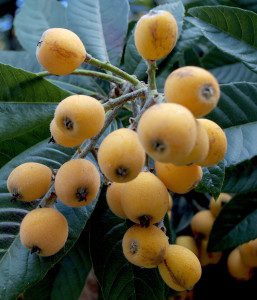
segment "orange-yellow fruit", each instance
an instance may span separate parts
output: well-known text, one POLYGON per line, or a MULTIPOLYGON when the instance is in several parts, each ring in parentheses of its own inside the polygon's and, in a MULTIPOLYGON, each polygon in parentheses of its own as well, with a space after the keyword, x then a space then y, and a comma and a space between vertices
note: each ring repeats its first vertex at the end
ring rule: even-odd
POLYGON ((66 98, 59 103, 55 111, 55 115, 54 119, 59 129, 68 137, 82 141, 91 138, 100 132, 103 127, 105 119, 105 112, 103 107, 101 103, 96 99, 92 97, 83 95, 73 95, 66 98))
POLYGON ((208 239, 203 239, 200 241, 199 250, 199 259, 202 266, 206 266, 210 264, 217 264, 220 260, 222 256, 222 252, 208 252, 207 249, 208 243, 208 239))
POLYGON ((13 170, 10 174, 7 180, 7 187, 9 191, 15 199, 28 202, 35 200, 44 196, 50 187, 51 183, 52 176, 52 172, 50 168, 42 164, 33 162, 28 162, 20 165, 13 170))
POLYGON ((169 195, 165 186, 155 175, 149 172, 141 172, 136 178, 131 181, 124 184, 123 189, 122 207, 126 216, 132 221, 146 227, 151 224, 158 223, 164 216, 167 211, 169 204, 169 195))
POLYGON ((123 188, 124 184, 120 183, 116 183, 114 182, 109 186, 108 186, 106 194, 106 199, 109 207, 112 212, 116 215, 121 218, 126 218, 126 216, 124 212, 121 204, 123 192, 123 188))
POLYGON ((196 283, 197 283, 201 276, 201 266, 199 261, 197 257, 193 252, 186 248, 182 246, 178 245, 169 245, 166 256, 164 262, 158 266, 160 274, 162 278, 169 287, 177 291, 181 291, 188 290, 192 289, 196 283))
POLYGON ((250 280, 253 274, 252 269, 244 264, 238 248, 236 248, 228 255, 227 266, 228 270, 231 276, 239 280, 250 280))
POLYGON ((201 117, 206 115, 213 110, 216 106, 219 100, 220 96, 220 90, 219 85, 215 77, 211 73, 204 69, 198 67, 192 66, 187 66, 178 69, 172 72, 166 80, 164 90, 165 98, 167 102, 177 103, 182 105, 188 108, 192 112, 195 117, 201 117))
POLYGON ((191 112, 182 106, 177 104, 165 103, 160 104, 156 104, 145 111, 140 120, 138 126, 138 132, 139 138, 145 150, 154 160, 162 162, 168 162, 176 164, 177 160, 179 162, 189 155, 195 146, 197 134, 197 128, 196 121, 191 112))
POLYGON ((126 182, 131 180, 135 178, 139 173, 144 165, 145 159, 145 152, 138 138, 137 133, 130 129, 126 128, 121 128, 110 133, 102 142, 99 148, 98 153, 98 160, 99 166, 102 171, 107 178, 112 181, 117 182, 126 182))
POLYGON ((68 235, 68 224, 66 219, 60 212, 55 209, 51 208, 39 208, 35 209, 28 213, 22 221, 20 227, 20 239, 22 244, 33 252, 37 252, 41 256, 49 256, 53 255, 59 251, 64 245, 67 239, 68 235))
POLYGON ((194 215, 191 221, 191 226, 193 233, 197 235, 201 235, 205 237, 208 237, 212 228, 213 224, 215 219, 209 210, 204 210, 200 211, 194 215))
POLYGON ((202 168, 196 165, 184 166, 177 166, 173 164, 169 163, 165 163, 155 162, 155 167, 157 175, 169 190, 176 193, 183 194, 188 192, 194 188, 201 180, 202 176, 202 168))
POLYGON ((188 249, 193 252, 197 257, 198 255, 198 250, 195 239, 191 236, 178 236, 176 239, 176 244, 184 247, 188 249))
POLYGON ((211 166, 215 165, 224 159, 227 149, 227 141, 226 136, 224 132, 221 127, 218 126, 215 122, 205 119, 199 119, 198 121, 204 126, 207 131, 209 138, 209 151, 207 157, 202 161, 197 163, 199 164, 199 165, 208 167, 211 166))
POLYGON ((123 251, 124 255, 129 262, 140 267, 149 268, 154 268, 163 262, 168 246, 168 239, 164 232, 159 228, 153 225, 149 226, 148 228, 144 228, 137 225, 134 225, 127 230, 123 238, 122 243, 123 251))
POLYGON ((240 246, 239 247, 240 255, 241 253, 242 260, 244 263, 246 265, 250 267, 257 267, 257 239, 256 239, 244 244, 243 244, 240 246))
POLYGON ((147 14, 141 17, 137 23, 135 30, 134 36, 135 40, 135 45, 139 53, 144 59, 149 60, 157 60, 162 58, 168 55, 172 50, 174 48, 177 41, 178 33, 178 29, 176 21, 172 14, 167 11, 158 10, 160 11, 151 11, 147 14))
POLYGON ((210 210, 214 217, 216 218, 219 213, 224 205, 231 200, 231 198, 233 197, 226 193, 221 193, 216 201, 214 198, 211 198, 210 205, 210 210))
POLYGON ((50 131, 55 143, 56 143, 59 145, 66 147, 74 147, 78 146, 83 143, 84 139, 83 138, 79 139, 79 138, 77 139, 69 135, 68 135, 56 125, 55 119, 53 119, 50 124, 50 131))
POLYGON ((86 57, 86 51, 84 46, 82 42, 78 36, 73 32, 67 29, 61 28, 52 28, 45 31, 39 41, 37 48, 36 55, 39 62, 46 70, 53 74, 58 75, 66 75, 71 73, 83 63, 86 57))
POLYGON ((63 164, 58 171, 55 180, 55 190, 58 198, 65 204, 69 206, 76 207, 84 206, 90 204, 95 198, 99 190, 100 186, 100 176, 98 171, 94 164, 87 160, 83 159, 73 159, 63 164))

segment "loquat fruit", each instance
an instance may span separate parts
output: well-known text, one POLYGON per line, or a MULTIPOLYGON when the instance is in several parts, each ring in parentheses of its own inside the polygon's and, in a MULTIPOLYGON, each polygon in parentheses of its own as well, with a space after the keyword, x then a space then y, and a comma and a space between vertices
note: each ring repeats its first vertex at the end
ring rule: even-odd
POLYGON ((82 42, 78 36, 73 32, 67 29, 61 28, 50 28, 43 33, 37 46, 36 55, 39 63, 48 71, 52 74, 57 75, 66 75, 71 73, 83 63, 86 57, 86 51, 84 46, 82 42))
POLYGON ((123 189, 122 203, 122 207, 126 216, 132 221, 141 225, 147 227, 151 224, 158 223, 164 216, 167 211, 169 204, 169 195, 167 190, 164 184, 153 174, 149 172, 142 172, 134 179, 124 184, 123 189))
POLYGON ((209 151, 207 157, 202 161, 197 163, 199 164, 197 165, 209 167, 215 165, 224 159, 227 149, 227 141, 226 136, 223 130, 215 122, 205 119, 198 119, 199 122, 204 126, 207 131, 209 138, 209 151))
POLYGON ((231 200, 231 198, 233 197, 226 193, 221 193, 217 199, 218 200, 216 200, 212 197, 210 201, 210 210, 214 217, 216 218, 219 213, 224 205, 231 200))
POLYGON ((60 102, 56 108, 55 113, 54 119, 59 129, 68 137, 81 141, 91 138, 100 132, 103 127, 105 119, 105 112, 103 107, 101 103, 96 99, 92 97, 83 95, 73 95, 66 98, 60 102))
POLYGON ((10 174, 7 180, 7 186, 8 190, 12 195, 14 199, 23 201, 28 202, 35 200, 44 196, 50 187, 51 183, 52 175, 52 170, 48 167, 42 164, 33 162, 28 162, 20 165, 13 170, 10 174))
POLYGON ((213 110, 216 106, 219 100, 220 96, 220 90, 219 85, 215 77, 209 72, 205 69, 193 66, 180 67, 182 68, 177 69, 170 74, 166 80, 164 90, 165 98, 167 102, 180 104, 188 108, 192 112, 195 117, 201 117, 206 115, 213 110))
POLYGON ((228 271, 233 278, 240 280, 250 280, 253 275, 253 272, 251 268, 245 265, 243 261, 238 248, 235 248, 229 255, 228 257, 227 264, 228 271))
POLYGON ((91 203, 95 198, 99 190, 100 186, 100 175, 97 169, 93 163, 87 160, 83 159, 73 159, 63 164, 58 171, 55 178, 55 191, 58 198, 65 204, 72 207, 78 207, 87 205, 91 203))
POLYGON ((22 244, 33 252, 37 252, 41 256, 50 256, 56 254, 64 245, 67 239, 68 235, 68 224, 66 219, 60 212, 53 208, 40 208, 32 210, 28 213, 22 221, 20 227, 20 239, 22 244))
POLYGON ((194 253, 188 249, 182 246, 178 245, 169 245, 168 250, 167 248, 166 256, 163 263, 161 263, 158 267, 161 276, 165 283, 171 288, 177 291, 181 291, 188 290, 192 289, 195 284, 197 283, 201 276, 201 272, 202 272, 200 263, 198 259, 194 253))
POLYGON ((250 267, 257 267, 257 239, 250 241, 239 246, 239 251, 241 255, 242 259, 242 260, 244 263, 246 265, 250 267))
POLYGON ((208 237, 212 228, 213 224, 215 219, 209 210, 203 210, 198 212, 193 216, 193 217, 191 221, 191 227, 194 234, 199 235, 204 237, 208 237))
POLYGON ((175 193, 183 194, 188 192, 194 188, 201 180, 202 176, 202 168, 196 165, 184 166, 177 166, 173 164, 169 163, 161 163, 156 161, 155 164, 156 174, 158 177, 165 185, 169 190, 175 193))
POLYGON ((199 244, 199 259, 202 266, 206 266, 210 264, 217 264, 220 260, 222 256, 222 252, 209 252, 207 251, 208 243, 208 239, 202 239, 199 244))
POLYGON ((137 133, 130 129, 126 128, 121 128, 110 133, 102 142, 99 148, 98 153, 98 160, 99 166, 102 171, 107 178, 112 181, 121 183, 129 181, 135 178, 139 173, 144 165, 145 159, 145 152, 138 138, 137 133))
POLYGON ((144 228, 137 225, 134 225, 127 230, 123 238, 122 242, 122 246, 124 255, 129 262, 137 266, 147 268, 154 268, 163 262, 166 251, 169 245, 168 243, 168 239, 164 232, 159 228, 154 225, 149 226, 148 228, 144 228))
POLYGON ((178 29, 176 20, 170 12, 166 11, 158 10, 160 11, 151 11, 147 14, 141 17, 137 23, 135 30, 134 36, 135 40, 135 45, 139 53, 144 59, 149 60, 157 60, 162 58, 168 55, 172 51, 176 44, 178 35, 178 29))
POLYGON ((191 236, 181 235, 176 238, 176 244, 184 247, 190 250, 191 251, 198 257, 198 250, 195 239, 191 236))
POLYGON ((161 104, 157 104, 151 107, 144 112, 139 122, 137 131, 141 142, 145 150, 154 160, 162 162, 168 162, 176 164, 177 160, 179 162, 189 155, 195 146, 197 134, 197 124, 195 119, 189 110, 178 104, 163 103, 161 104))
POLYGON ((109 207, 112 212, 116 215, 121 218, 126 218, 126 216, 123 210, 121 202, 122 201, 123 189, 124 184, 120 183, 113 182, 112 184, 108 186, 106 194, 106 199, 109 207))

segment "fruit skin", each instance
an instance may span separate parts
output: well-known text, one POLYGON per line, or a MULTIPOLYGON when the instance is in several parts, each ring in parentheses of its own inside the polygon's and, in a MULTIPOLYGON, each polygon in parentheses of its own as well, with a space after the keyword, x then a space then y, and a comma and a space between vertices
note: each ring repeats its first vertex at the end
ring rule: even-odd
POLYGON ((106 199, 109 207, 112 212, 116 215, 121 218, 126 218, 126 216, 123 209, 121 204, 123 192, 123 186, 125 186, 121 183, 117 183, 113 182, 110 186, 108 186, 106 194, 106 199))
POLYGON ((154 225, 149 226, 148 228, 144 228, 137 225, 134 225, 127 230, 123 238, 122 243, 123 251, 124 255, 129 262, 137 266, 147 268, 154 268, 163 262, 168 246, 168 239, 164 232, 159 228, 154 225))
POLYGON ((99 148, 98 153, 98 160, 99 166, 102 171, 107 178, 112 181, 121 183, 130 181, 135 178, 139 173, 144 165, 145 161, 145 152, 138 138, 137 133, 130 129, 126 128, 121 128, 110 133, 102 142, 99 148))
POLYGON ((183 194, 188 192, 194 188, 201 180, 203 173, 201 167, 196 165, 184 166, 177 166, 173 164, 169 163, 169 164, 165 163, 155 162, 156 174, 169 190, 175 193, 183 194))
POLYGON ((242 258, 242 260, 244 263, 246 265, 250 267, 257 267, 257 239, 256 239, 244 244, 243 244, 239 246, 239 250, 242 258))
POLYGON ((208 252, 207 249, 208 243, 208 239, 202 239, 199 244, 199 259, 202 266, 206 266, 210 264, 217 264, 220 260, 222 256, 222 252, 208 252))
POLYGON ((164 92, 166 101, 172 103, 177 103, 182 105, 188 108, 192 112, 195 117, 201 117, 206 115, 213 110, 216 106, 219 100, 220 96, 220 90, 219 85, 215 77, 211 73, 204 69, 198 67, 192 66, 188 66, 177 69, 170 74, 166 80, 164 88, 164 92))
POLYGON ((168 192, 164 184, 153 174, 149 172, 141 172, 136 178, 131 181, 124 184, 123 190, 123 194, 122 205, 124 212, 129 219, 135 223, 140 224, 146 227, 151 224, 158 223, 164 216, 167 211, 169 204, 169 199, 168 192))
POLYGON ((59 145, 66 147, 75 147, 80 145, 84 140, 85 139, 77 139, 72 137, 68 135, 63 131, 56 125, 55 119, 53 119, 50 124, 50 131, 55 143, 56 143, 59 145))
POLYGON ((152 11, 145 15, 140 18, 135 28, 134 39, 135 37, 135 45, 139 53, 144 59, 149 60, 157 60, 162 58, 168 55, 172 50, 174 48, 177 41, 178 33, 178 29, 176 21, 172 14, 167 11, 160 11, 152 11))
POLYGON ((49 256, 53 255, 59 251, 64 245, 67 239, 68 235, 68 224, 66 219, 60 212, 53 208, 39 208, 35 209, 28 213, 22 221, 20 227, 20 239, 22 244, 33 251, 38 249, 40 256, 49 256))
POLYGON ((101 103, 96 99, 92 97, 83 95, 73 95, 66 98, 60 102, 56 108, 55 113, 54 119, 59 129, 68 137, 82 141, 91 138, 100 132, 103 127, 105 119, 105 112, 103 107, 101 103))
POLYGON ((100 177, 99 173, 97 169, 93 163, 87 160, 83 159, 73 159, 63 164, 58 171, 56 175, 55 182, 55 189, 57 197, 65 204, 72 207, 78 207, 87 205, 91 203, 95 198, 99 190, 100 186, 100 177))
POLYGON ((41 37, 37 47, 36 54, 38 61, 44 68, 52 74, 57 75, 66 75, 71 73, 83 63, 86 57, 86 51, 84 46, 82 42, 78 36, 73 32, 69 30, 62 28, 50 28, 43 33, 41 37))
POLYGON ((203 166, 209 167, 215 165, 224 159, 227 149, 227 139, 225 134, 221 127, 216 124, 215 122, 205 119, 199 119, 198 121, 204 126, 207 131, 209 138, 209 151, 207 156, 205 160, 198 162, 198 165, 203 166))
POLYGON ((210 203, 210 210, 214 217, 216 218, 217 216, 220 212, 224 204, 225 204, 231 200, 231 198, 233 197, 226 193, 221 193, 216 201, 214 198, 211 198, 210 203))
POLYGON ((176 239, 176 244, 184 247, 190 250, 191 251, 198 257, 198 250, 195 239, 191 236, 186 236, 181 235, 183 236, 178 236, 176 239))
POLYGON ((8 191, 12 194, 15 199, 23 201, 28 202, 35 200, 44 196, 50 187, 52 178, 52 170, 48 167, 42 164, 33 162, 28 162, 20 165, 13 170, 10 174, 7 180, 7 185, 8 191))
POLYGON ((213 224, 215 219, 209 210, 203 210, 201 211, 200 211, 194 215, 191 221, 191 227, 194 234, 203 236, 204 237, 208 237, 212 228, 213 224))
POLYGON ((146 152, 155 160, 161 162, 168 162, 176 164, 177 160, 179 162, 191 153, 196 142, 197 130, 196 121, 191 112, 182 106, 177 104, 165 103, 157 104, 151 107, 144 112, 139 122, 137 131, 141 142, 146 152))
POLYGON ((195 284, 197 283, 201 276, 201 272, 202 272, 200 263, 198 259, 194 253, 188 249, 182 246, 178 245, 169 245, 164 262, 158 266, 159 271, 162 278, 169 287, 177 291, 181 291, 188 290, 192 289, 195 284))
POLYGON ((243 263, 242 258, 241 256, 238 248, 235 248, 229 255, 228 257, 227 264, 228 271, 232 277, 233 277, 239 280, 250 280, 253 275, 253 273, 252 269, 247 266, 243 263))

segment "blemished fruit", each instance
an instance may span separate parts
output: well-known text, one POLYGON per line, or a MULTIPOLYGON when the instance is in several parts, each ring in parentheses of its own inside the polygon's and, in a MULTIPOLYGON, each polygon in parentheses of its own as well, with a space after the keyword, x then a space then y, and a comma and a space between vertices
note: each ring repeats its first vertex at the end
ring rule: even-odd
POLYGON ((60 212, 53 208, 39 208, 35 209, 28 213, 22 221, 20 227, 20 239, 22 244, 33 252, 37 252, 41 256, 50 256, 56 254, 64 245, 67 239, 68 235, 68 224, 66 219, 60 212))
POLYGON ((250 280, 253 275, 253 273, 252 269, 244 264, 238 248, 235 248, 229 255, 228 257, 227 264, 228 271, 232 277, 233 277, 239 280, 250 280))
POLYGON ((198 250, 195 239, 191 236, 178 236, 176 239, 176 244, 184 247, 190 250, 191 251, 198 257, 198 250))
POLYGON ((242 258, 242 260, 244 263, 246 265, 250 267, 257 267, 257 239, 251 241, 246 243, 239 246, 239 250, 242 258))
POLYGON ((55 143, 56 143, 59 145, 66 147, 75 147, 81 145, 84 140, 83 138, 79 139, 73 138, 73 137, 68 135, 61 129, 56 125, 55 119, 53 119, 50 124, 50 131, 55 143))
POLYGON ((127 230, 123 238, 122 243, 123 251, 124 255, 129 262, 140 267, 149 268, 154 268, 163 262, 168 246, 169 246, 168 239, 164 232, 159 228, 154 225, 149 226, 148 228, 144 228, 137 225, 134 225, 127 230))
POLYGON ((67 29, 61 28, 52 28, 45 31, 42 35, 39 42, 37 47, 36 54, 38 61, 46 70, 55 75, 66 75, 71 73, 82 64, 86 57, 86 51, 84 46, 82 42, 78 36, 73 32, 67 29))
POLYGON ((55 189, 57 197, 65 204, 72 207, 78 207, 87 205, 91 203, 95 198, 99 190, 100 186, 100 175, 97 169, 93 163, 87 160, 83 159, 73 159, 63 164, 58 171, 56 175, 55 182, 55 189))
POLYGON ((184 166, 177 166, 173 164, 169 163, 161 163, 156 161, 155 164, 156 174, 169 190, 175 193, 184 194, 188 192, 194 188, 200 181, 202 177, 202 171, 201 167, 196 165, 184 166))
POLYGON ((219 100, 220 96, 220 90, 219 85, 215 77, 211 73, 204 69, 198 67, 192 66, 187 66, 178 69, 172 72, 166 80, 164 90, 165 98, 167 102, 176 103, 180 104, 188 108, 192 112, 195 117, 201 117, 206 115, 213 110, 216 106, 219 100))
POLYGON ((28 162, 20 165, 13 170, 10 174, 7 180, 7 186, 8 190, 12 195, 14 199, 29 202, 35 200, 44 196, 50 187, 52 178, 52 170, 48 167, 42 164, 33 162, 28 162))
POLYGON ((211 198, 210 203, 210 210, 214 217, 216 218, 219 213, 224 205, 231 200, 232 196, 226 193, 221 193, 216 201, 214 198, 211 198))
POLYGON ((215 165, 224 159, 227 149, 227 139, 225 134, 221 127, 216 124, 215 122, 205 119, 198 119, 199 122, 204 126, 207 131, 209 138, 209 151, 207 157, 202 161, 197 163, 201 166, 204 166, 209 167, 215 165))
POLYGON ((142 57, 147 60, 157 60, 162 58, 168 55, 172 50, 174 48, 177 41, 178 33, 178 29, 176 20, 170 12, 166 11, 158 10, 160 11, 152 11, 145 15, 140 18, 135 28, 134 39, 135 37, 135 43, 137 50, 142 57))
POLYGON ((106 199, 109 207, 112 212, 116 215, 121 218, 126 218, 126 216, 124 212, 121 204, 123 192, 123 188, 124 184, 120 183, 116 183, 114 182, 109 186, 108 186, 106 194, 106 199))
POLYGON ((199 259, 202 266, 206 266, 210 264, 217 264, 220 260, 222 256, 222 252, 208 252, 207 249, 208 243, 208 239, 202 239, 199 244, 199 259))
POLYGON ((208 237, 212 228, 213 224, 215 219, 209 210, 204 210, 200 211, 194 215, 191 221, 191 226, 192 230, 195 235, 199 235, 204 237, 208 237))
POLYGON ((164 216, 167 211, 169 204, 169 195, 167 190, 164 184, 153 174, 149 172, 142 172, 134 179, 124 184, 123 190, 122 207, 126 216, 133 222, 141 225, 146 227, 151 224, 158 223, 164 216))
POLYGON ((145 152, 138 138, 137 133, 130 129, 126 128, 121 128, 110 133, 102 142, 99 148, 98 153, 98 160, 99 166, 102 171, 107 178, 112 181, 121 183, 129 181, 135 178, 139 173, 144 165, 145 159, 145 152))
POLYGON ((101 103, 96 99, 92 97, 83 95, 73 95, 66 98, 60 102, 56 108, 55 113, 54 119, 58 127, 65 135, 81 141, 91 138, 100 132, 103 127, 105 119, 105 112, 103 107, 101 103))
POLYGON ((181 291, 188 290, 192 289, 195 284, 197 283, 201 276, 201 272, 202 272, 200 263, 197 257, 193 252, 186 248, 182 246, 178 245, 169 245, 164 262, 158 266, 160 274, 162 278, 169 287, 177 291, 181 291))
POLYGON ((189 110, 182 106, 177 104, 165 103, 157 104, 151 107, 144 112, 139 122, 137 131, 141 142, 145 150, 154 160, 162 162, 168 162, 176 164, 177 160, 179 162, 191 153, 196 143, 197 131, 197 124, 195 119, 189 110))

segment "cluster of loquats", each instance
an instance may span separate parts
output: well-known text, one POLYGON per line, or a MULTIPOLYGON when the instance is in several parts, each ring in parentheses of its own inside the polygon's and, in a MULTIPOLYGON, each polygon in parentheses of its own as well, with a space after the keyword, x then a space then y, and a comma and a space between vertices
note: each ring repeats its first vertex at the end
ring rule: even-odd
MULTIPOLYGON (((36 163, 26 163, 13 170, 8 179, 8 189, 15 199, 25 201, 32 201, 44 196, 52 185, 54 195, 66 205, 73 207, 78 207, 90 204, 99 192, 101 179, 100 171, 108 182, 106 197, 110 210, 118 217, 131 220, 134 224, 124 235, 122 243, 123 252, 128 261, 137 266, 147 268, 158 268, 161 276, 168 286, 178 291, 190 290, 201 277, 201 268, 196 249, 189 249, 186 244, 169 245, 168 238, 159 225, 173 204, 169 192, 184 194, 193 189, 202 178, 202 166, 213 166, 223 159, 226 152, 227 144, 226 136, 221 128, 213 122, 202 118, 215 108, 220 96, 219 86, 216 79, 207 70, 190 66, 180 68, 171 73, 166 81, 164 90, 165 102, 156 104, 156 98, 161 99, 150 77, 146 90, 146 94, 142 97, 141 110, 129 128, 120 128, 108 134, 102 141, 99 148, 89 148, 97 153, 94 158, 99 167, 84 157, 83 146, 86 140, 94 140, 94 146, 106 127, 107 119, 106 113, 110 108, 107 101, 103 104, 94 98, 82 95, 72 95, 63 100, 57 105, 50 129, 53 142, 65 147, 80 147, 75 157, 62 165, 54 177, 49 167, 36 163), (148 165, 147 155, 154 160, 155 167, 152 171, 148 165), (152 102, 144 107, 149 97, 152 102)), ((42 256, 48 256, 57 253, 64 245, 68 235, 68 225, 66 219, 54 208, 46 207, 33 210, 23 219, 20 229, 21 242, 28 248, 42 256)), ((83 61, 96 64, 96 60, 89 59, 83 44, 75 34, 67 29, 54 28, 46 31, 38 44, 37 55, 38 60, 51 74, 60 75, 71 74, 83 61)), ((147 62, 149 66, 153 66, 155 61, 168 55, 176 45, 178 30, 175 18, 168 11, 153 11, 139 19, 135 29, 135 44, 139 53, 147 62)), ((208 236, 214 217, 206 217, 209 226, 202 225, 198 222, 199 229, 192 224, 193 231, 208 236)), ((122 77, 124 73, 108 66, 108 70, 117 71, 116 75, 122 77)), ((207 241, 203 248, 206 253, 207 241)), ((128 101, 134 100, 128 96, 128 101)), ((104 63, 97 65, 103 67, 104 63)))

